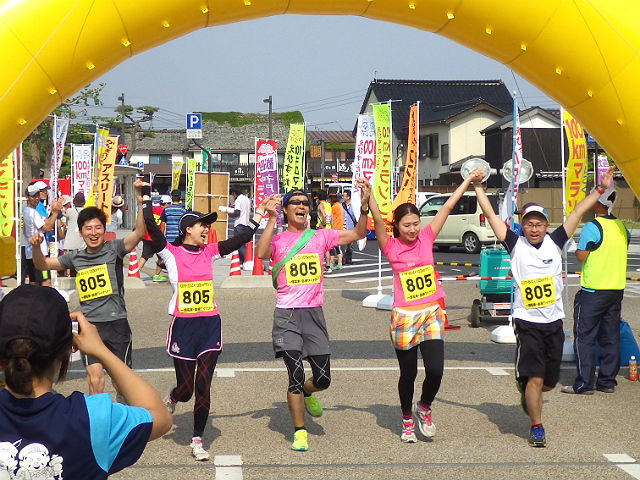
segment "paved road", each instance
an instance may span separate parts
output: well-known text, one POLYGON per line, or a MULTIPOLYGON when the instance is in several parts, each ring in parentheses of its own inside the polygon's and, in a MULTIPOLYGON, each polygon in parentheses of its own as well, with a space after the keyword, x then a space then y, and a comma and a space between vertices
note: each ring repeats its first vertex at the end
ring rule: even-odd
MULTIPOLYGON (((273 359, 270 336, 273 289, 215 289, 221 312, 225 347, 213 383, 212 410, 204 441, 212 456, 212 462, 198 464, 188 456, 192 421, 191 403, 178 405, 171 433, 149 445, 138 465, 112 477, 120 479, 213 478, 276 479, 288 478, 329 479, 465 478, 496 479, 529 478, 633 478, 625 469, 640 479, 640 418, 636 413, 640 382, 630 382, 621 375, 616 393, 583 397, 561 394, 558 389, 546 395, 543 415, 549 443, 547 449, 533 449, 527 445, 528 419, 520 410, 513 379, 514 347, 490 342, 491 323, 476 329, 468 327, 469 306, 479 293, 475 282, 452 282, 446 285, 449 323, 463 327, 447 334, 445 376, 433 409, 438 432, 434 440, 408 445, 400 443, 400 413, 398 404, 396 360, 388 339, 388 312, 362 308, 361 300, 371 292, 371 284, 347 283, 357 276, 342 277, 332 274, 326 279, 325 312, 332 343, 332 384, 329 390, 318 395, 326 410, 321 419, 306 418, 311 449, 305 453, 289 451, 292 429, 285 401, 287 377, 281 361, 273 359)), ((134 367, 164 395, 175 382, 170 362, 163 349, 169 318, 165 313, 170 294, 169 286, 149 284, 146 289, 128 291, 126 299, 134 334, 134 367)), ((634 296, 626 297, 622 312, 638 337, 640 320, 636 320, 640 301, 634 296)), ((75 361, 70 379, 59 387, 63 393, 86 388, 81 366, 75 361)), ((215 264, 216 286, 228 271, 228 259, 215 264)), ((561 383, 572 382, 574 365, 563 365, 561 383)), ((369 257, 357 255, 357 262, 366 262, 369 257)))

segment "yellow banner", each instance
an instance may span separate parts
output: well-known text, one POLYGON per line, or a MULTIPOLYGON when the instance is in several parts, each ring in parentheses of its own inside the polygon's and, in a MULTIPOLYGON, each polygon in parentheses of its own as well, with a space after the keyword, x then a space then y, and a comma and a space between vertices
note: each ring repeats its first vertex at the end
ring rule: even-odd
POLYGON ((392 204, 391 209, 388 213, 388 220, 392 221, 393 212, 400 204, 409 203, 415 204, 416 173, 417 161, 417 146, 418 137, 417 133, 418 105, 413 105, 410 109, 408 131, 407 154, 402 181, 398 192, 392 204))
POLYGON ((95 160, 91 176, 91 185, 89 193, 86 199, 85 207, 96 206, 96 196, 97 186, 99 167, 101 162, 102 156, 104 153, 109 133, 109 129, 99 128, 97 130, 95 145, 95 160))
POLYGON ((185 209, 190 210, 192 206, 193 195, 193 191, 194 175, 196 168, 196 158, 187 158, 187 176, 185 202, 185 209))
POLYGON ((568 156, 565 185, 566 211, 567 217, 576 205, 584 198, 586 194, 587 146, 583 128, 568 112, 563 110, 563 123, 568 145, 568 156))
POLYGON ((110 136, 107 140, 102 159, 100 163, 97 180, 97 192, 98 194, 97 205, 105 214, 107 218, 107 223, 110 223, 112 198, 113 182, 116 161, 118 140, 118 136, 110 136))
POLYGON ((182 169, 184 162, 182 159, 172 159, 172 179, 171 190, 176 190, 179 186, 180 177, 182 169))
POLYGON ((0 236, 11 236, 14 223, 14 172, 14 161, 13 154, 9 154, 0 164, 0 236))
POLYGON ((391 207, 391 142, 390 109, 389 104, 376 104, 372 105, 376 137, 376 156, 375 165, 374 196, 383 218, 387 216, 391 207))
POLYGON ((290 127, 289 135, 284 157, 282 180, 283 192, 285 193, 295 189, 303 189, 304 174, 303 169, 303 161, 305 134, 305 129, 304 124, 291 124, 290 127))

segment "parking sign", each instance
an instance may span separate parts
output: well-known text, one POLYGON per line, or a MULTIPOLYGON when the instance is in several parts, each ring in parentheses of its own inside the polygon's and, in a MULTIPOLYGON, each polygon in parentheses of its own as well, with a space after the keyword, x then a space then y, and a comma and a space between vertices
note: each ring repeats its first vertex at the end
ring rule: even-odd
POLYGON ((186 115, 186 139, 202 139, 202 121, 201 114, 197 113, 191 113, 186 115))

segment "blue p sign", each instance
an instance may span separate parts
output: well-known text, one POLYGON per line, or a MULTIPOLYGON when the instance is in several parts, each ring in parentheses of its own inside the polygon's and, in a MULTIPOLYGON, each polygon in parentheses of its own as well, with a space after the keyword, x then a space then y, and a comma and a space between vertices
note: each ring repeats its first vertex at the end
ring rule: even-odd
POLYGON ((186 119, 186 126, 187 130, 196 129, 201 129, 202 127, 202 123, 201 114, 197 113, 190 113, 192 114, 187 114, 186 119))

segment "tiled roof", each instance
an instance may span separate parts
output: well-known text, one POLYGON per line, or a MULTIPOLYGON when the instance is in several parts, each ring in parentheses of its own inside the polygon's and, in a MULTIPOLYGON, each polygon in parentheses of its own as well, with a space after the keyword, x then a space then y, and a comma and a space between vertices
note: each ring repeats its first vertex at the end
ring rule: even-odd
POLYGON ((480 104, 486 104, 496 108, 506 114, 512 110, 513 100, 511 95, 502 81, 498 80, 383 80, 377 79, 370 83, 364 102, 359 113, 364 112, 368 102, 385 102, 392 99, 392 119, 394 133, 398 136, 402 136, 407 124, 410 106, 420 100, 420 125, 442 122, 480 104))
POLYGON ((354 143, 354 139, 353 135, 351 131, 341 130, 325 130, 323 131, 320 130, 316 131, 309 131, 307 132, 310 143, 318 140, 323 138, 326 143, 332 142, 335 143, 347 143, 351 144, 354 143))
MULTIPOLYGON (((541 115, 551 120, 556 120, 560 125, 560 111, 557 109, 544 109, 538 106, 534 106, 524 110, 519 110, 518 116, 519 115, 521 125, 526 118, 532 118, 537 115, 541 115)), ((507 114, 499 120, 485 128, 479 133, 484 134, 504 126, 506 128, 512 128, 513 114, 507 114)))

